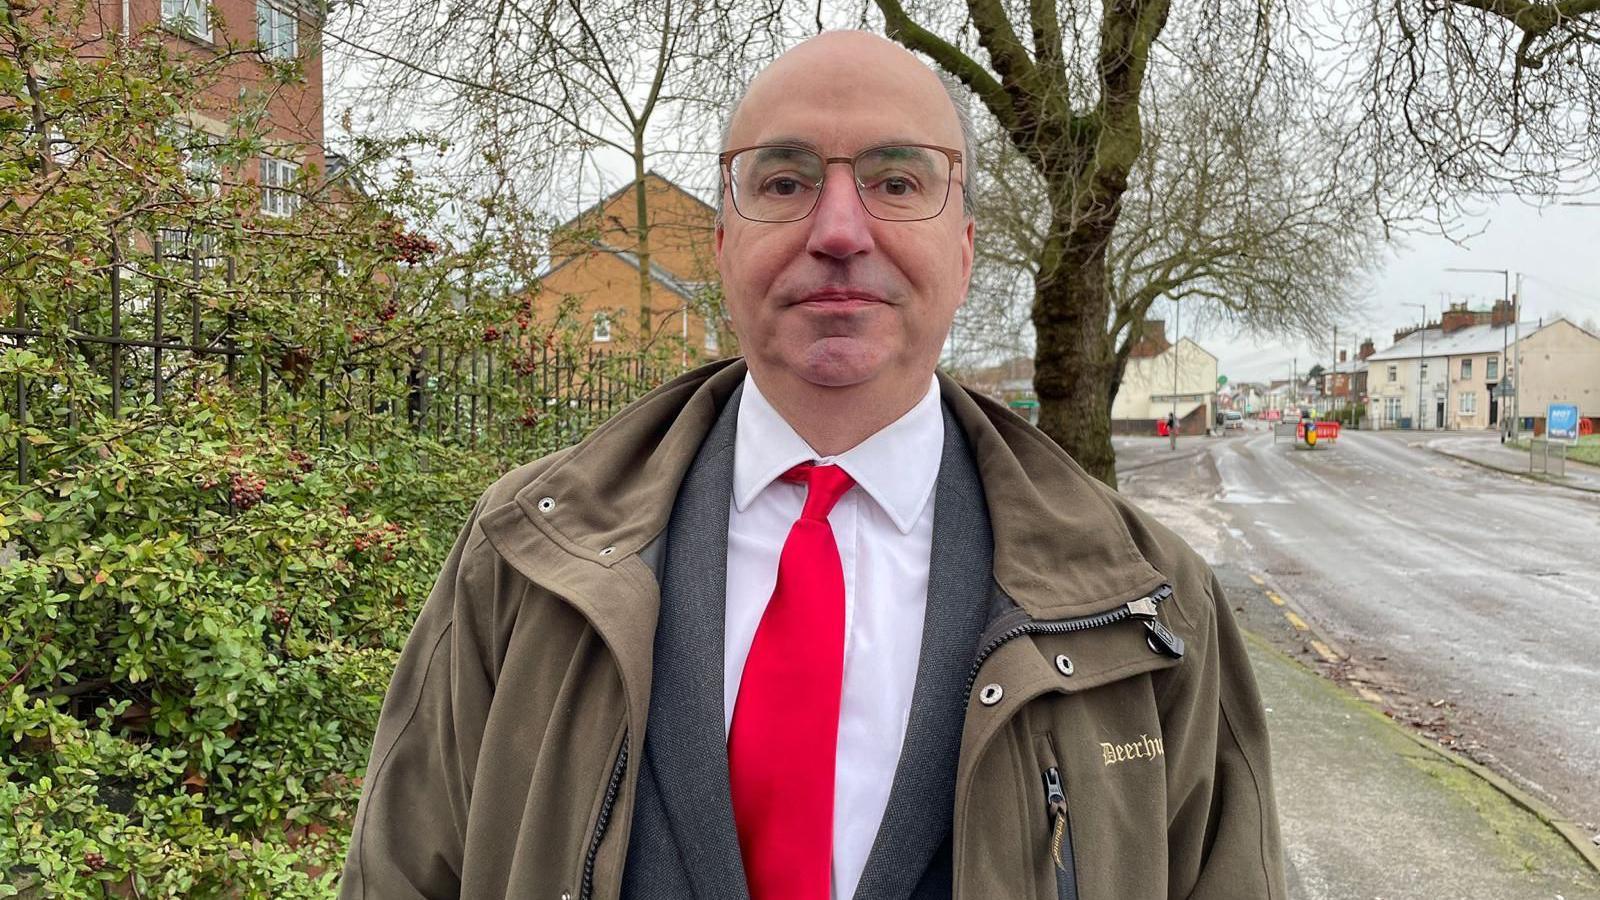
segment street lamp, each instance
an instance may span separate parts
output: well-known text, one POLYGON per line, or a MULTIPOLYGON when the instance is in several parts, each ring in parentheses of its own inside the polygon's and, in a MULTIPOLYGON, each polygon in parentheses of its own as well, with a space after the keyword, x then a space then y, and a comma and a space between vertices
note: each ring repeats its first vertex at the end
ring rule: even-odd
MULTIPOLYGON (((1499 274, 1503 275, 1503 292, 1502 301, 1511 305, 1513 327, 1516 327, 1520 318, 1515 304, 1512 304, 1509 286, 1510 271, 1505 269, 1446 267, 1445 271, 1464 273, 1499 274)), ((1501 360, 1502 366, 1501 379, 1510 378, 1512 369, 1506 330, 1502 325, 1503 349, 1501 360)), ((1517 425, 1515 412, 1511 419, 1511 432, 1514 439, 1517 425)), ((1502 442, 1504 442, 1507 429, 1502 428, 1502 442)))
POLYGON ((1175 451, 1177 447, 1177 436, 1178 420, 1176 414, 1179 382, 1178 373, 1180 348, 1178 344, 1179 317, 1180 309, 1178 300, 1174 299, 1173 334, 1172 350, 1173 354, 1173 391, 1171 407, 1171 427, 1169 431, 1169 449, 1175 451))
POLYGON ((1419 384, 1418 413, 1416 423, 1417 430, 1423 430, 1425 395, 1425 385, 1423 373, 1426 365, 1425 359, 1426 323, 1427 308, 1426 304, 1418 303, 1416 304, 1405 304, 1417 306, 1421 311, 1422 318, 1419 332, 1421 344, 1419 351, 1419 384))

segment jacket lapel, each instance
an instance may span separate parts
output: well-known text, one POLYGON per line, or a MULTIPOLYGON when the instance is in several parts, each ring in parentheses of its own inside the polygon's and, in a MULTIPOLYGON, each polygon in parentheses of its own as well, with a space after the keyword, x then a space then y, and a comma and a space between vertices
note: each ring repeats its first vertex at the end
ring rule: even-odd
POLYGON ((662 577, 662 600, 655 640, 653 679, 645 752, 667 823, 696 896, 705 900, 747 897, 746 880, 733 819, 724 725, 723 664, 727 527, 731 499, 735 424, 740 391, 728 400, 682 483, 668 528, 662 577))
POLYGON ((946 888, 930 890, 933 895, 949 896, 948 861, 942 872, 928 873, 931 862, 951 829, 956 773, 964 716, 965 680, 988 614, 987 601, 991 592, 993 545, 982 485, 961 429, 946 408, 945 438, 935 496, 934 524, 927 607, 909 725, 885 813, 854 896, 860 900, 897 900, 911 896, 926 873, 934 877, 924 891, 941 882, 946 888))

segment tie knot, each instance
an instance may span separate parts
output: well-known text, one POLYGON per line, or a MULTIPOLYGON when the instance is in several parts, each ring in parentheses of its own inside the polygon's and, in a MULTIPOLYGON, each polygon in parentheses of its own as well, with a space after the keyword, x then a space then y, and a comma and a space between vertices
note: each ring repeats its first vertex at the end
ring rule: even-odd
POLYGON ((808 462, 793 467, 780 476, 783 480, 807 485, 807 494, 800 518, 818 520, 826 518, 835 504, 856 482, 838 465, 820 465, 808 462))

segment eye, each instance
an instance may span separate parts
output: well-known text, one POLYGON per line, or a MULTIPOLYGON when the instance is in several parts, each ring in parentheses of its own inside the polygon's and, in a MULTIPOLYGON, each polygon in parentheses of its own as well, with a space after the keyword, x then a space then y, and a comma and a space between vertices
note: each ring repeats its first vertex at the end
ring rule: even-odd
POLYGON ((794 196, 803 190, 805 186, 798 179, 787 176, 777 176, 769 179, 764 186, 764 191, 771 195, 782 197, 794 196))
POLYGON ((891 196, 904 196, 915 192, 917 186, 910 179, 899 176, 893 176, 883 180, 881 184, 884 191, 891 196))

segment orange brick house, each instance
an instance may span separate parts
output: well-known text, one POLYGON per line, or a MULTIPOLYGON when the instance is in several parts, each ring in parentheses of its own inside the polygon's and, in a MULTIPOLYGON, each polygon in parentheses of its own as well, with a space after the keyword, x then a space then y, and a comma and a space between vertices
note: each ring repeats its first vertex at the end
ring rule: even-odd
MULTIPOLYGON (((653 336, 675 336, 684 342, 684 365, 735 353, 732 336, 722 314, 714 256, 715 211, 712 206, 656 172, 645 175, 650 258, 650 329, 653 336)), ((541 278, 540 312, 548 313, 565 297, 576 301, 581 319, 592 324, 591 346, 599 350, 631 343, 639 338, 640 288, 636 196, 631 182, 555 229, 551 238, 550 267, 541 278)))

